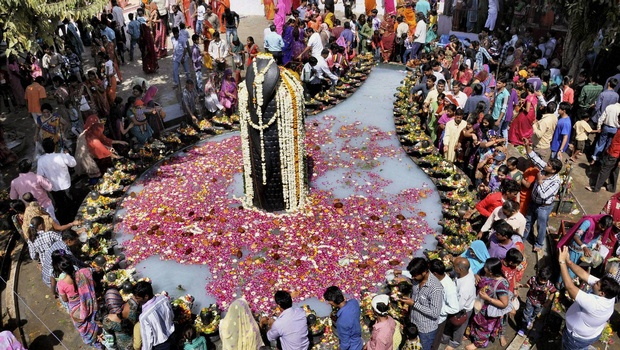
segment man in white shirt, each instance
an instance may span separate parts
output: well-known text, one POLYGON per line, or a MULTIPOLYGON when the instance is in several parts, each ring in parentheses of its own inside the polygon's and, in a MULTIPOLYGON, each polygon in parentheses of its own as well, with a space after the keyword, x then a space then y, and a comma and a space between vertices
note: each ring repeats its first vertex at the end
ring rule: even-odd
POLYGON ((432 349, 437 349, 442 339, 442 336, 447 323, 447 319, 448 315, 452 315, 457 313, 461 310, 459 305, 457 288, 454 282, 445 272, 445 266, 442 260, 438 259, 434 259, 429 262, 429 268, 431 272, 441 283, 443 287, 443 302, 438 320, 438 327, 432 349))
POLYGON ((457 105, 458 108, 464 108, 468 98, 468 96, 463 92, 461 90, 462 87, 460 82, 456 80, 455 79, 452 83, 452 91, 446 93, 446 98, 448 98, 453 104, 457 105))
POLYGON ((482 238, 484 232, 491 231, 493 223, 500 220, 505 220, 515 231, 519 236, 523 237, 526 225, 526 220, 519 210, 519 203, 507 198, 501 206, 496 208, 487 219, 485 223, 480 230, 478 235, 478 239, 482 238))
POLYGON ((228 45, 225 41, 221 40, 219 31, 213 32, 213 39, 210 43, 208 49, 209 54, 215 62, 215 69, 219 71, 224 71, 226 67, 226 63, 225 61, 228 54, 228 45))
POLYGON ((175 330, 173 320, 174 316, 169 298, 165 295, 160 295, 154 296, 151 284, 142 280, 134 286, 133 293, 135 299, 142 307, 142 311, 139 317, 140 328, 140 332, 142 339, 142 350, 146 350, 171 349, 174 344, 172 335, 175 330))
POLYGON ((304 66, 302 70, 301 76, 301 80, 304 85, 304 89, 306 94, 310 97, 314 97, 317 93, 321 92, 322 86, 322 81, 319 77, 316 71, 316 66, 318 62, 316 58, 311 56, 308 61, 304 66))
MULTIPOLYGON (((72 221, 69 214, 73 205, 73 201, 70 195, 69 190, 71 186, 71 177, 69 171, 69 167, 76 167, 76 161, 74 157, 65 153, 55 153, 55 143, 51 138, 47 138, 42 141, 42 147, 45 154, 39 157, 37 164, 37 174, 47 178, 52 184, 52 189, 51 194, 56 208, 62 208, 57 215, 58 221, 62 224, 72 221)), ((43 114, 51 113, 51 106, 45 103, 42 107, 43 114)))
POLYGON ((413 58, 417 58, 418 53, 422 47, 426 44, 427 24, 426 25, 424 14, 419 11, 416 15, 416 19, 417 21, 414 36, 414 42, 411 54, 413 58))
POLYGON ((194 31, 200 35, 202 34, 203 22, 205 18, 206 9, 203 1, 199 0, 199 4, 196 10, 196 31, 194 31))
POLYGON ((315 67, 319 79, 329 79, 332 85, 336 84, 338 80, 338 76, 331 72, 327 63, 326 60, 329 54, 329 49, 323 49, 320 56, 317 60, 317 64, 315 67))
POLYGON ((125 23, 124 17, 123 10, 120 6, 118 6, 117 0, 112 0, 112 6, 113 4, 112 13, 113 19, 116 23, 116 29, 121 33, 124 31, 125 23))
POLYGON ((568 247, 564 246, 558 255, 562 280, 570 297, 575 300, 566 313, 566 326, 563 332, 562 345, 563 350, 585 349, 598 340, 607 322, 614 311, 615 298, 620 294, 620 284, 610 276, 605 276, 599 279, 590 274, 570 260, 568 247), (568 270, 570 268, 574 274, 592 286, 592 293, 587 293, 581 290, 573 283, 568 270))
POLYGON ((306 52, 310 51, 312 56, 316 58, 320 61, 321 53, 323 50, 323 46, 321 38, 318 32, 316 34, 312 28, 306 28, 306 37, 309 37, 308 41, 307 46, 302 53, 298 56, 298 60, 301 60, 303 56, 306 52))
POLYGON ((477 294, 475 285, 476 283, 474 273, 470 271, 470 265, 468 260, 462 257, 458 257, 453 260, 454 272, 456 276, 456 285, 459 307, 459 312, 464 312, 466 316, 463 323, 459 325, 455 325, 449 320, 442 338, 442 343, 447 345, 445 350, 453 350, 459 347, 466 329, 468 325, 468 321, 472 312, 477 294))

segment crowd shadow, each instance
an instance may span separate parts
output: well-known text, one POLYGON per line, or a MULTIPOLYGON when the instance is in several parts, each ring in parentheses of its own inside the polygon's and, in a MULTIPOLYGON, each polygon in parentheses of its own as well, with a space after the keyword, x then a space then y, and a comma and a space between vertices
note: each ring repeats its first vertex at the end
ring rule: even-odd
POLYGON ((28 347, 29 349, 44 350, 53 350, 55 346, 59 345, 62 340, 64 336, 64 331, 56 330, 51 333, 46 335, 41 335, 37 337, 32 341, 28 347))

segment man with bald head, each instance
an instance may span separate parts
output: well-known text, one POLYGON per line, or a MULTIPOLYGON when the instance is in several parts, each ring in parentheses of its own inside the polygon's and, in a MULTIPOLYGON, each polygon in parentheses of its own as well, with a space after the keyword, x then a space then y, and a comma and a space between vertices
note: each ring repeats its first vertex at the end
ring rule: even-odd
POLYGON ((468 321, 472 313, 476 294, 475 278, 473 273, 470 269, 469 261, 465 258, 461 257, 456 257, 453 261, 453 269, 456 276, 456 283, 459 305, 461 313, 466 313, 467 317, 467 321, 460 325, 453 325, 450 321, 446 326, 442 339, 442 343, 449 345, 444 349, 449 350, 453 350, 460 346, 464 333, 469 323, 468 321))

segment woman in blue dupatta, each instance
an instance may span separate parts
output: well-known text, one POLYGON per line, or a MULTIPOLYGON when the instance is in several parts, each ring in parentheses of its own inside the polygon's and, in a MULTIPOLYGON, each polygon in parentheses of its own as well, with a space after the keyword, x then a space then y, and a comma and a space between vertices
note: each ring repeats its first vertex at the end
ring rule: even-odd
MULTIPOLYGON (((586 215, 563 236, 558 243, 558 249, 568 245, 570 259, 574 264, 579 264, 580 260, 584 255, 589 258, 593 256, 595 250, 601 253, 599 263, 607 259, 611 254, 617 240, 613 232, 613 220, 612 216, 603 214, 597 215, 586 215), (600 252, 603 246, 607 248, 600 252)), ((577 277, 569 270, 571 278, 577 277)))
POLYGON ((490 256, 486 246, 484 242, 480 240, 476 240, 471 243, 470 248, 465 251, 461 256, 467 258, 470 264, 471 271, 475 274, 479 274, 483 267, 486 261, 490 256))
POLYGON ((295 19, 289 19, 287 23, 284 27, 282 34, 284 45, 282 49, 283 58, 282 61, 283 65, 285 65, 292 60, 293 56, 293 47, 294 37, 293 32, 295 19))

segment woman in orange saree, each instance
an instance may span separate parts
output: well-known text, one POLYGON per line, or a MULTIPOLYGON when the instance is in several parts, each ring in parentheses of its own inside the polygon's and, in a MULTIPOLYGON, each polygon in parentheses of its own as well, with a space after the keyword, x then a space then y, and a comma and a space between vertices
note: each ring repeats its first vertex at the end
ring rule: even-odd
POLYGON ((264 10, 266 19, 270 21, 274 19, 275 13, 275 7, 274 0, 263 0, 264 10))
POLYGON ((375 0, 365 0, 365 11, 367 16, 371 15, 371 11, 377 7, 377 1, 375 0))
POLYGON ((220 22, 220 27, 219 29, 221 33, 226 33, 226 30, 225 23, 223 20, 223 15, 226 8, 230 8, 230 0, 214 0, 212 4, 213 4, 213 12, 217 14, 219 18, 220 22))

